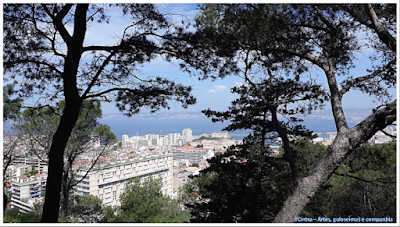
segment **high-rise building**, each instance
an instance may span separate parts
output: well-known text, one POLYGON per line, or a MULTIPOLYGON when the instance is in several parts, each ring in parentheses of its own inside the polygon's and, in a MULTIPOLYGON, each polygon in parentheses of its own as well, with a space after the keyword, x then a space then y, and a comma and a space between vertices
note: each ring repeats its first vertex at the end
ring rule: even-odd
POLYGON ((122 135, 122 142, 125 142, 129 140, 129 139, 128 135, 122 135))
POLYGON ((190 128, 187 128, 183 129, 182 133, 183 143, 185 143, 189 141, 192 141, 193 138, 192 131, 190 128))
POLYGON ((172 134, 168 134, 168 145, 176 145, 177 143, 177 139, 180 138, 180 133, 170 133, 172 134))

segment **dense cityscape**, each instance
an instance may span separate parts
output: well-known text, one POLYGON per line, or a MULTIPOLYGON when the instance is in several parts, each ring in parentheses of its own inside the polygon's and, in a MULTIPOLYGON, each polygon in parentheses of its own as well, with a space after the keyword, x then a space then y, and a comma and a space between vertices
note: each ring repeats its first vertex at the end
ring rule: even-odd
MULTIPOLYGON (((119 198, 124 189, 124 185, 132 178, 138 177, 145 179, 151 176, 158 176, 162 178, 163 186, 162 193, 176 199, 179 188, 187 182, 190 175, 197 175, 200 171, 208 166, 207 159, 211 158, 219 152, 224 153, 229 146, 241 144, 242 141, 230 136, 227 132, 215 132, 211 134, 193 135, 191 128, 184 128, 181 133, 173 133, 166 135, 152 134, 129 137, 123 134, 120 148, 107 151, 106 155, 99 157, 97 168, 89 172, 89 168, 93 163, 90 159, 91 151, 99 147, 99 144, 91 142, 87 155, 73 164, 77 180, 84 178, 76 187, 74 193, 81 195, 94 195, 101 199, 105 206, 115 206, 120 205, 119 198)), ((34 203, 43 200, 43 196, 46 186, 47 166, 46 161, 32 154, 26 145, 21 139, 15 147, 15 156, 6 173, 9 178, 5 188, 10 192, 11 198, 8 208, 17 207, 23 212, 33 211, 34 203)), ((393 140, 382 132, 377 132, 368 142, 372 144, 386 143, 393 140)), ((330 145, 334 139, 336 133, 319 133, 326 136, 313 139, 315 143, 330 145)), ((396 127, 389 127, 384 130, 389 135, 396 135, 396 127)), ((279 155, 279 146, 270 146, 274 155, 279 155)), ((13 141, 13 137, 4 137, 5 144, 13 141)))
POLYGON ((345 4, 193 3, 81 3, 6 3, 2 4, 3 44, 3 218, 4 223, 290 223, 300 222, 398 223, 398 214, 397 92, 397 20, 400 4, 386 3, 345 4))

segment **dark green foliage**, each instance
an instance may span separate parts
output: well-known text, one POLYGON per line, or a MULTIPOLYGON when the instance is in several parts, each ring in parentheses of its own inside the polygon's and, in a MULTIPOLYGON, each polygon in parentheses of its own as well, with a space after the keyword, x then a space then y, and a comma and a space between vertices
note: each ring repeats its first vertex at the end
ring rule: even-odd
POLYGON ((180 212, 174 219, 172 219, 171 223, 189 223, 190 221, 191 216, 189 212, 185 211, 180 212))
POLYGON ((303 212, 303 215, 313 217, 323 216, 330 217, 392 217, 395 221, 396 215, 396 141, 385 144, 380 144, 374 145, 366 144, 358 148, 348 156, 332 177, 323 185, 323 189, 319 191, 303 212))
POLYGON ((37 172, 33 170, 33 171, 28 172, 24 174, 24 175, 28 177, 33 176, 37 174, 37 172))
POLYGON ((324 145, 320 143, 314 143, 308 139, 300 139, 292 141, 291 145, 295 159, 299 164, 298 169, 299 167, 299 173, 300 177, 304 177, 310 169, 318 160, 322 154, 326 151, 327 147, 324 145))
POLYGON ((11 209, 6 210, 3 214, 3 221, 6 223, 31 223, 40 222, 42 212, 43 208, 43 202, 37 202, 39 203, 35 203, 33 208, 31 212, 25 213, 19 211, 19 208, 16 207, 11 209))
MULTIPOLYGON (((110 129, 108 125, 99 124, 97 119, 101 117, 102 113, 100 106, 100 102, 96 101, 84 100, 78 119, 69 139, 64 153, 66 162, 64 169, 62 181, 63 195, 62 202, 63 211, 67 213, 63 216, 68 216, 68 208, 69 192, 81 181, 76 181, 75 174, 77 170, 73 170, 73 164, 77 162, 81 157, 91 158, 91 168, 95 167, 96 162, 100 156, 106 154, 108 147, 117 141, 115 134, 110 129), (88 151, 97 145, 92 143, 98 143, 99 147, 92 151, 90 157, 88 151)), ((24 111, 15 126, 16 130, 21 134, 25 134, 28 145, 28 151, 33 155, 37 156, 43 160, 47 160, 49 151, 52 143, 53 136, 58 126, 65 107, 65 101, 60 101, 57 106, 48 106, 38 109, 29 108, 24 111)), ((75 166, 78 170, 80 166, 75 166)))
MULTIPOLYGON (((97 197, 92 195, 74 195, 70 197, 70 205, 68 208, 68 214, 66 217, 66 213, 62 212, 60 213, 58 221, 62 223, 98 223, 105 215, 108 209, 103 208, 101 200, 97 197)), ((4 222, 19 223, 25 223, 40 222, 41 217, 43 210, 44 202, 34 203, 33 211, 28 213, 23 213, 19 212, 18 208, 14 208, 4 211, 4 222)))
POLYGON ((11 99, 11 96, 15 94, 16 92, 14 89, 14 85, 10 84, 3 86, 3 122, 10 119, 16 120, 18 115, 20 114, 20 111, 22 100, 23 99, 19 98, 11 99))
MULTIPOLYGON (((280 208, 283 202, 290 192, 292 186, 290 182, 290 170, 288 164, 279 157, 266 157, 262 159, 254 154, 256 150, 249 149, 240 151, 231 150, 222 156, 209 160, 211 166, 204 170, 182 189, 181 198, 191 211, 192 217, 191 222, 244 222, 248 223, 261 222, 271 222, 280 208), (242 157, 247 154, 247 158, 242 157)), ((303 211, 302 216, 313 217, 390 217, 395 218, 396 212, 396 176, 395 172, 396 166, 396 143, 392 142, 388 144, 381 144, 372 146, 368 144, 360 147, 346 159, 329 181, 325 183, 303 211)), ((299 164, 300 176, 306 175, 309 169, 314 166, 316 162, 326 149, 324 145, 318 143, 314 144, 307 139, 295 140, 291 146, 299 164)))
MULTIPOLYGON (((313 85, 309 83, 298 82, 290 79, 284 80, 282 78, 278 79, 271 78, 269 79, 260 79, 261 81, 258 85, 251 82, 247 85, 239 86, 232 88, 232 93, 238 94, 239 98, 233 101, 227 112, 221 112, 213 111, 209 109, 201 111, 208 117, 212 118, 212 122, 230 120, 232 123, 222 130, 232 131, 240 129, 252 129, 260 138, 263 136, 270 141, 276 139, 270 132, 276 132, 271 117, 271 112, 277 112, 287 116, 292 116, 298 114, 306 114, 315 109, 321 108, 327 97, 320 85, 313 85), (290 108, 290 104, 302 102, 301 105, 294 108, 290 108)), ((295 117, 286 117, 287 122, 281 121, 279 122, 285 129, 285 133, 289 135, 310 136, 310 131, 297 123, 304 121, 295 117)))
POLYGON ((17 85, 17 95, 21 98, 35 98, 35 107, 40 108, 65 99, 66 105, 49 150, 49 172, 46 193, 47 199, 44 207, 43 222, 56 222, 58 214, 64 153, 67 142, 76 123, 83 101, 95 99, 108 102, 115 101, 118 109, 130 116, 145 106, 154 112, 162 108, 169 108, 170 101, 180 102, 184 108, 195 103, 196 99, 191 95, 192 87, 183 85, 162 76, 140 78, 134 73, 145 63, 161 58, 170 61, 173 57, 184 59, 188 55, 184 32, 190 26, 186 21, 176 22, 161 14, 154 4, 135 4, 3 4, 3 52, 4 82, 17 85), (112 21, 106 10, 112 7, 119 9, 122 15, 127 16, 132 23, 122 32, 117 42, 99 46, 84 41, 91 24, 112 21))
POLYGON ((71 200, 68 208, 68 212, 64 212, 60 214, 60 218, 62 222, 85 223, 97 223, 102 220, 105 215, 106 211, 102 205, 102 201, 98 197, 91 195, 74 195, 69 199, 71 200))
MULTIPOLYGON (((110 130, 109 126, 97 123, 97 120, 102 114, 99 101, 94 101, 86 100, 83 104, 79 117, 73 130, 66 149, 66 150, 70 151, 65 154, 67 155, 72 156, 71 152, 75 152, 71 158, 75 159, 75 158, 83 153, 82 147, 92 140, 98 141, 102 145, 108 145, 117 141, 116 137, 110 130)), ((21 117, 14 127, 21 133, 29 136, 31 141, 38 141, 41 149, 42 149, 47 153, 50 148, 53 136, 60 121, 61 116, 65 107, 65 102, 61 101, 55 106, 48 106, 38 109, 29 108, 24 111, 21 117)), ((43 158, 48 158, 41 155, 39 155, 43 158)))
POLYGON ((40 222, 41 218, 41 215, 37 214, 29 213, 28 214, 20 213, 18 208, 11 208, 13 209, 6 210, 3 214, 3 222, 6 223, 36 223, 40 222))
MULTIPOLYGON (((134 74, 142 63, 153 61, 157 56, 163 56, 165 60, 170 61, 173 56, 183 55, 176 50, 182 50, 182 40, 178 41, 187 25, 186 20, 176 24, 158 11, 157 6, 150 4, 127 4, 91 5, 81 14, 77 15, 77 9, 86 7, 67 4, 5 4, 3 8, 4 12, 4 30, 3 37, 5 50, 3 50, 5 81, 18 84, 17 94, 21 97, 27 98, 36 95, 46 97, 47 101, 56 101, 60 99, 59 93, 63 91, 63 82, 67 77, 63 73, 69 57, 68 52, 56 47, 64 43, 68 49, 73 48, 73 37, 66 33, 64 25, 57 24, 57 19, 72 20, 83 16, 83 24, 79 26, 70 25, 75 31, 75 36, 84 35, 88 26, 93 23, 109 23, 112 19, 106 14, 109 7, 120 11, 129 20, 135 25, 126 31, 120 31, 123 35, 118 43, 113 45, 97 46, 90 44, 79 49, 73 49, 77 52, 75 57, 79 59, 84 52, 88 61, 80 65, 76 75, 79 79, 72 82, 78 85, 79 96, 83 99, 97 97, 105 101, 110 100, 110 93, 114 96, 119 109, 129 115, 137 113, 141 107, 145 106, 153 111, 168 107, 168 101, 173 100, 181 103, 185 107, 196 102, 195 98, 190 94, 191 86, 185 86, 174 81, 160 76, 151 78, 142 79, 134 74), (156 43, 151 37, 161 38, 156 43), (54 18, 55 14, 65 18, 54 18)), ((44 101, 38 105, 47 105, 44 101)))
MULTIPOLYGON (((192 182, 185 186, 181 193, 181 199, 191 211, 192 217, 191 222, 238 222, 245 223, 272 222, 272 221, 292 189, 291 178, 291 172, 288 163, 280 156, 274 157, 270 156, 268 151, 262 150, 260 144, 245 145, 241 146, 232 147, 223 155, 214 157, 209 160, 210 167, 200 172, 200 176, 194 176, 192 182)), ((305 175, 309 168, 313 166, 321 154, 325 151, 326 147, 320 144, 314 144, 308 140, 303 139, 296 141, 291 145, 299 166, 301 176, 305 175)))
POLYGON ((180 207, 177 201, 168 197, 163 195, 161 191, 161 184, 162 186, 161 178, 156 178, 150 177, 142 181, 138 178, 131 179, 126 185, 124 191, 120 197, 121 205, 115 209, 116 215, 113 214, 113 209, 108 208, 108 210, 103 222, 118 222, 141 223, 152 223, 173 222, 173 221, 181 211, 180 207))
POLYGON ((233 101, 227 111, 223 112, 212 111, 211 109, 201 111, 215 122, 218 121, 230 120, 231 123, 222 130, 233 131, 240 129, 251 129, 254 133, 243 139, 245 143, 256 144, 262 145, 261 150, 268 144, 273 144, 279 136, 282 140, 282 146, 284 150, 283 157, 291 166, 293 184, 296 184, 299 177, 298 168, 290 147, 289 137, 295 138, 304 137, 312 138, 312 132, 300 124, 304 120, 297 118, 298 114, 309 114, 313 110, 321 108, 328 97, 321 85, 313 84, 309 82, 303 82, 296 79, 283 79, 283 77, 276 78, 271 75, 264 80, 263 75, 257 75, 250 79, 248 74, 244 73, 245 80, 246 84, 232 88, 232 93, 238 93, 240 97, 233 101), (278 113, 283 117, 285 121, 278 119, 278 113))
POLYGON ((394 5, 387 4, 200 4, 201 13, 196 18, 197 33, 203 36, 193 47, 203 50, 193 54, 181 67, 198 75, 203 79, 210 77, 214 79, 233 75, 237 75, 244 79, 243 85, 231 91, 241 94, 240 98, 234 101, 228 111, 222 112, 207 110, 203 112, 215 121, 230 120, 234 122, 225 129, 230 130, 245 128, 254 130, 253 135, 248 137, 246 142, 258 142, 263 149, 268 138, 274 139, 278 135, 282 138, 285 160, 289 162, 294 184, 294 193, 289 196, 274 222, 293 222, 301 213, 308 202, 329 178, 347 155, 354 149, 368 140, 373 134, 394 122, 396 118, 396 102, 387 90, 396 87, 396 25, 394 5), (306 174, 292 153, 288 135, 297 135, 290 131, 290 126, 302 136, 306 136, 305 130, 289 115, 307 113, 321 106, 329 98, 338 133, 337 141, 325 151, 312 170, 306 174), (354 128, 349 129, 342 106, 342 100, 348 91, 358 89, 384 103, 354 128), (371 62, 368 70, 354 78, 348 73, 355 65, 356 54, 368 49, 371 62), (315 69, 322 70, 326 77, 328 92, 316 83, 318 75, 315 69), (337 76, 345 76, 343 84, 339 88, 337 76), (287 122, 277 121, 279 114, 287 118, 287 122), (365 43, 365 37, 371 40, 365 43))

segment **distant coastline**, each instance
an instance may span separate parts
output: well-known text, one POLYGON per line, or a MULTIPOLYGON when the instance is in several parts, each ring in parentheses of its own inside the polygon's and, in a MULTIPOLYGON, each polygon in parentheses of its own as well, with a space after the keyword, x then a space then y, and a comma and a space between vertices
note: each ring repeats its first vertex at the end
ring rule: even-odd
POLYGON ((117 113, 109 114, 102 116, 103 121, 104 120, 117 119, 206 119, 207 117, 203 114, 200 112, 158 112, 154 113, 141 113, 135 114, 131 117, 126 116, 122 113, 117 113))
MULTIPOLYGON (((115 113, 111 114, 103 115, 101 119, 106 120, 127 119, 125 120, 134 119, 208 119, 203 113, 199 112, 157 112, 155 113, 141 113, 135 114, 131 117, 126 116, 122 113, 115 113)), ((358 123, 366 117, 371 113, 371 109, 346 109, 345 113, 347 121, 353 123, 358 123)), ((296 117, 303 119, 328 120, 334 120, 331 110, 314 110, 311 114, 307 115, 301 115, 296 117)))
MULTIPOLYGON (((118 119, 112 118, 100 119, 99 122, 110 126, 111 130, 116 135, 118 140, 122 140, 122 135, 127 135, 130 137, 136 135, 156 134, 165 135, 172 133, 182 133, 183 128, 191 128, 193 132, 193 135, 200 135, 204 133, 210 134, 213 132, 221 132, 225 127, 229 125, 230 121, 218 122, 212 122, 212 120, 207 118, 195 119, 150 119, 120 118, 118 119)), ((329 132, 335 132, 336 130, 334 120, 328 120, 312 118, 304 120, 303 124, 309 129, 316 133, 329 132)), ((249 134, 252 130, 239 130, 241 131, 227 132, 230 134, 249 134)), ((349 127, 352 127, 356 124, 349 122, 349 127)))

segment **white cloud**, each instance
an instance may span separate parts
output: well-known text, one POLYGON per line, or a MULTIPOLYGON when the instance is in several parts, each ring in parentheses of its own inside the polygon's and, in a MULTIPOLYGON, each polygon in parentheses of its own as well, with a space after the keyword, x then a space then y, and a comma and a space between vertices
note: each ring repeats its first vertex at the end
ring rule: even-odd
POLYGON ((216 85, 211 89, 206 90, 211 93, 221 92, 229 88, 223 85, 216 85))
POLYGON ((222 91, 227 89, 227 87, 223 85, 218 85, 214 86, 214 89, 217 91, 222 91))

